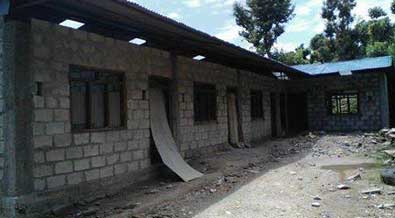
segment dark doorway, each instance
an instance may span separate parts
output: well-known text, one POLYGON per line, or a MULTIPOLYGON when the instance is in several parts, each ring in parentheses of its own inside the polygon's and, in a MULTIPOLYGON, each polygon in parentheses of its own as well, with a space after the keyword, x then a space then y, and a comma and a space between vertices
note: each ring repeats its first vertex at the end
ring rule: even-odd
POLYGON ((284 93, 281 93, 280 96, 280 111, 281 129, 282 135, 287 129, 287 115, 286 96, 284 93))
POLYGON ((277 106, 276 93, 272 93, 270 94, 271 110, 271 121, 272 137, 276 137, 277 135, 277 106))
POLYGON ((304 131, 308 129, 307 100, 306 93, 291 93, 293 94, 288 94, 288 118, 289 132, 292 133, 296 133, 304 131))
MULTIPOLYGON (((171 80, 167 78, 155 76, 151 76, 149 79, 149 87, 152 88, 161 89, 164 95, 165 100, 166 112, 167 119, 169 123, 170 128, 173 132, 172 118, 171 107, 171 80)), ((162 161, 151 134, 150 143, 150 154, 151 164, 153 165, 162 164, 162 161)))

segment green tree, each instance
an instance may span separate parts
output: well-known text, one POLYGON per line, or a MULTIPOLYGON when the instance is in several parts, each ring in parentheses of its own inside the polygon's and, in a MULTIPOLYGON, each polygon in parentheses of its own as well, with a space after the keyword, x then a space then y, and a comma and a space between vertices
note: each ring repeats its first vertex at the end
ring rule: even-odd
MULTIPOLYGON (((391 22, 390 18, 386 14, 379 12, 381 13, 374 13, 377 15, 373 15, 370 13, 371 20, 367 21, 362 20, 356 24, 355 29, 358 34, 358 40, 360 48, 363 52, 364 56, 373 57, 393 54, 394 48, 395 48, 394 41, 394 36, 393 34, 394 30, 394 26, 391 22), (377 14, 381 14, 380 16, 377 14)), ((368 10, 371 12, 375 10, 379 11, 383 9, 377 8, 368 10)))
MULTIPOLYGON (((355 0, 325 0, 322 10, 322 18, 326 20, 326 25, 324 35, 328 40, 326 45, 324 45, 325 49, 317 49, 316 51, 324 50, 329 49, 330 52, 334 54, 333 60, 345 60, 352 59, 358 57, 360 52, 358 48, 358 44, 354 40, 357 33, 353 30, 351 25, 354 21, 354 17, 352 14, 352 10, 355 8, 356 4, 355 0)), ((324 56, 323 54, 318 56, 324 56)))
POLYGON ((370 18, 373 19, 378 19, 378 18, 387 16, 387 13, 380 7, 373 7, 368 10, 370 18))
POLYGON ((393 2, 391 4, 391 11, 394 15, 395 13, 395 0, 393 0, 393 2))
POLYGON ((362 57, 366 52, 366 48, 369 42, 369 22, 364 20, 361 20, 355 25, 354 30, 356 34, 356 39, 355 37, 356 42, 359 46, 359 49, 362 57))
POLYGON ((393 37, 393 26, 391 23, 390 19, 387 17, 381 19, 375 20, 368 22, 368 28, 369 38, 370 42, 377 42, 375 41, 382 42, 387 42, 392 41, 393 37))
POLYGON ((312 38, 310 42, 311 56, 311 62, 321 62, 321 63, 325 62, 329 62, 333 60, 334 58, 334 54, 331 50, 329 46, 330 45, 329 40, 331 39, 329 39, 322 34, 317 34, 312 38))
POLYGON ((366 50, 366 55, 369 57, 376 57, 388 55, 389 50, 388 49, 389 43, 387 42, 373 42, 369 44, 368 43, 366 50))
POLYGON ((294 7, 291 3, 291 0, 247 0, 245 8, 241 3, 234 3, 234 15, 236 19, 236 23, 244 29, 239 33, 243 37, 256 48, 257 52, 263 55, 272 56, 272 48, 278 37, 284 33, 284 25, 293 18, 294 7))
POLYGON ((277 50, 276 48, 272 54, 272 58, 286 64, 291 65, 309 64, 310 62, 309 57, 311 53, 310 49, 304 47, 304 44, 301 44, 300 46, 295 49, 295 51, 287 52, 282 51, 284 50, 277 50))

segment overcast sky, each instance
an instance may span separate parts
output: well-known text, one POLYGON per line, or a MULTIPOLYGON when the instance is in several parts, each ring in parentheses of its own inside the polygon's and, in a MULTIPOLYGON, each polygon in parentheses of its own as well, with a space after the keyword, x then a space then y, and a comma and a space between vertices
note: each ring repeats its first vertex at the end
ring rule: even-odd
MULTIPOLYGON (((250 45, 241 38, 238 33, 240 29, 235 23, 232 11, 233 2, 245 2, 245 0, 131 0, 149 9, 178 21, 227 41, 248 49, 252 49, 250 45)), ((320 16, 322 4, 323 0, 293 0, 295 7, 295 16, 291 22, 287 24, 285 33, 278 40, 276 47, 288 51, 292 50, 299 45, 303 43, 308 45, 311 38, 317 33, 321 33, 324 27, 324 22, 320 16)), ((382 6, 390 15, 390 5, 392 0, 357 0, 357 6, 353 12, 357 17, 368 19, 368 9, 375 6, 382 6)))

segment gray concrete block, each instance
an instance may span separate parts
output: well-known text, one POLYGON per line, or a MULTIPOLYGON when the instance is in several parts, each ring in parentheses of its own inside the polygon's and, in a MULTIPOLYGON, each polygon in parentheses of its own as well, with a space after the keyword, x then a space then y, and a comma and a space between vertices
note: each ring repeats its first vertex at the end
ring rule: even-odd
POLYGON ((58 103, 56 98, 52 97, 46 97, 45 99, 46 107, 49 108, 56 108, 58 107, 58 103))
POLYGON ((40 151, 36 151, 35 153, 34 151, 34 163, 44 163, 45 161, 45 157, 44 152, 40 151))
POLYGON ((119 157, 119 153, 114 153, 116 154, 113 154, 109 156, 108 155, 106 159, 107 161, 107 165, 112 165, 116 163, 117 161, 118 163, 119 157))
POLYGON ((91 159, 92 167, 102 167, 106 165, 106 157, 104 156, 99 156, 95 157, 92 157, 91 159))
POLYGON ((57 147, 63 147, 70 146, 72 142, 72 135, 70 134, 63 134, 59 135, 55 135, 54 138, 54 145, 57 147))
POLYGON ((57 121, 66 121, 70 120, 70 115, 68 114, 70 114, 69 110, 60 109, 56 109, 55 111, 54 109, 54 120, 57 121))
POLYGON ((47 180, 47 185, 49 189, 57 188, 65 185, 66 184, 65 175, 60 175, 58 176, 48 177, 47 180))
POLYGON ((63 161, 65 162, 60 162, 55 164, 55 174, 61 174, 73 172, 73 162, 71 161, 63 161))
POLYGON ((132 141, 128 141, 128 150, 137 150, 139 147, 139 141, 137 140, 130 140, 132 141))
POLYGON ((133 151, 133 160, 140 160, 144 159, 144 152, 141 150, 136 150, 138 151, 133 151))
POLYGON ((90 159, 83 159, 79 160, 75 160, 73 161, 74 163, 74 170, 76 171, 80 171, 85 170, 90 168, 90 159))
POLYGON ((123 151, 127 150, 127 143, 126 141, 124 142, 116 142, 114 145, 114 151, 116 152, 123 151))
POLYGON ((47 152, 46 153, 46 160, 50 162, 55 161, 61 161, 65 160, 65 150, 63 149, 57 149, 55 150, 51 150, 47 152))
POLYGON ((88 157, 95 156, 99 155, 99 146, 97 145, 88 145, 83 147, 84 153, 84 157, 88 157))
POLYGON ((101 144, 100 147, 100 154, 109 154, 113 153, 114 148, 114 144, 112 143, 107 143, 105 144, 101 144))
POLYGON ((103 132, 99 132, 101 133, 91 133, 90 138, 90 142, 93 143, 105 143, 106 139, 106 134, 103 132))
POLYGON ((81 183, 83 180, 83 173, 81 172, 77 172, 79 173, 75 173, 67 175, 67 183, 70 185, 75 185, 81 183))
POLYGON ((38 191, 42 191, 45 190, 46 186, 46 180, 44 179, 34 179, 34 190, 38 191))
POLYGON ((119 131, 110 131, 106 133, 106 141, 109 142, 118 142, 120 139, 120 135, 119 131))
POLYGON ((66 159, 70 160, 71 159, 77 159, 83 157, 83 151, 82 147, 70 147, 72 148, 67 148, 66 151, 66 159))
POLYGON ((120 158, 121 162, 128 162, 132 160, 132 152, 128 151, 124 152, 123 151, 120 155, 120 158))
POLYGON ((33 123, 33 135, 36 136, 40 136, 45 135, 45 130, 46 124, 44 123, 40 123, 37 122, 33 123))
POLYGON ((100 170, 98 169, 92 169, 94 170, 89 170, 84 172, 85 176, 87 181, 90 181, 95 180, 100 178, 100 170))
POLYGON ((62 97, 62 98, 57 99, 59 100, 59 104, 60 108, 67 109, 71 108, 70 107, 70 102, 69 98, 62 97))
POLYGON ((114 166, 114 171, 115 175, 123 174, 127 172, 128 170, 128 165, 126 164, 118 164, 114 166))
POLYGON ((80 134, 74 134, 74 144, 77 145, 88 144, 90 139, 89 133, 82 133, 80 134))
POLYGON ((65 132, 65 126, 64 122, 56 122, 52 123, 48 123, 46 126, 46 133, 49 135, 60 134, 64 134, 65 132))
POLYGON ((35 95, 33 98, 34 106, 36 108, 44 108, 44 97, 35 95))
POLYGON ((39 109, 34 111, 34 120, 38 122, 48 122, 53 121, 53 110, 45 109, 39 109))
POLYGON ((35 167, 34 166, 33 172, 33 176, 36 178, 44 177, 53 175, 53 169, 52 165, 39 165, 35 167))
POLYGON ((134 162, 128 164, 128 170, 129 172, 138 171, 140 168, 139 162, 138 161, 134 161, 134 162))
POLYGON ((114 167, 112 166, 108 166, 110 167, 105 167, 100 169, 100 178, 104 178, 113 176, 114 174, 114 167))

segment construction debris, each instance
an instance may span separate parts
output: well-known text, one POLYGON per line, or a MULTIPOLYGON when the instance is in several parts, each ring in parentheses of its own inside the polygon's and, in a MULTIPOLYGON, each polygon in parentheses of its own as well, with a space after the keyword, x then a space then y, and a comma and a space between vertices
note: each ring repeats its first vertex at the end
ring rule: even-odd
POLYGON ((351 187, 345 184, 339 184, 338 186, 337 184, 337 189, 342 190, 346 190, 351 188, 351 187))
POLYGON ((382 181, 386 184, 389 185, 395 186, 395 168, 390 168, 388 169, 383 169, 380 174, 381 174, 382 181))
POLYGON ((313 202, 312 205, 312 207, 319 207, 322 205, 318 202, 313 202))
POLYGON ((383 152, 388 155, 394 158, 395 158, 395 149, 391 149, 393 150, 384 150, 383 152))
POLYGON ((374 189, 370 189, 364 190, 360 193, 365 194, 371 195, 374 194, 380 194, 382 193, 382 189, 378 188, 372 188, 374 189))
POLYGON ((313 199, 313 200, 318 201, 322 200, 321 197, 317 196, 316 195, 313 199))
POLYGON ((382 204, 375 206, 380 209, 391 209, 395 208, 395 204, 382 204))
POLYGON ((355 173, 357 174, 352 175, 347 178, 348 181, 355 181, 361 179, 362 179, 361 174, 359 173, 355 173))

